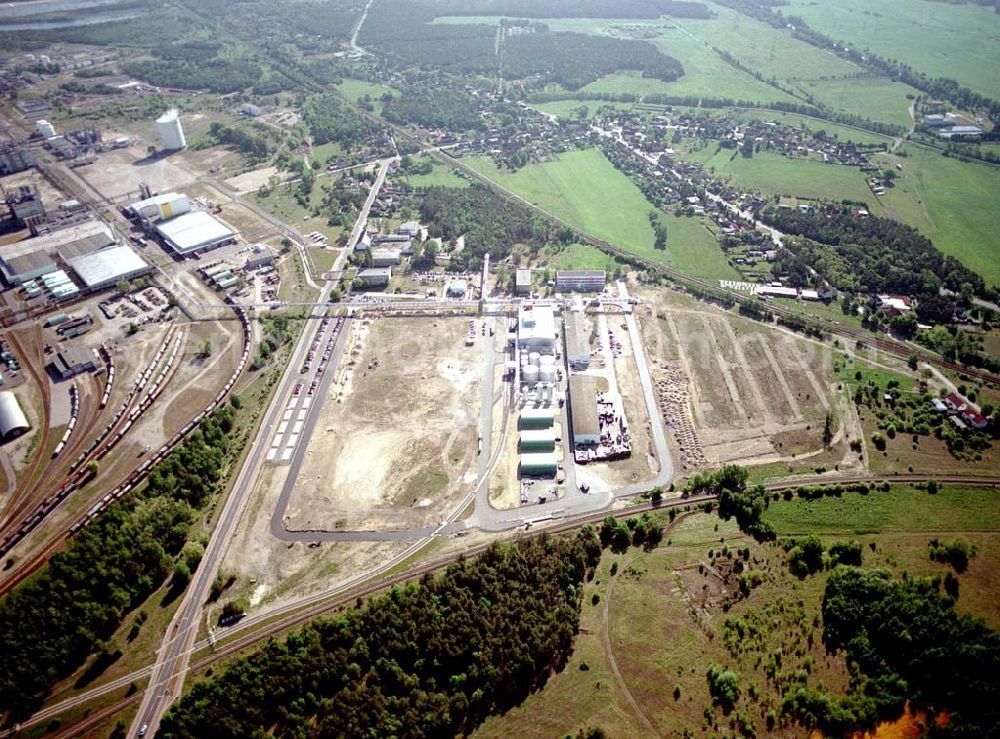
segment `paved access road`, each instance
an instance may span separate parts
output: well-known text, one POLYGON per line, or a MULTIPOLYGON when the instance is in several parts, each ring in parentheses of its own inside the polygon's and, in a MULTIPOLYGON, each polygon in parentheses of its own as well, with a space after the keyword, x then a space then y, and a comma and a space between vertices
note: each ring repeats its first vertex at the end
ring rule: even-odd
MULTIPOLYGON (((279 386, 245 458, 231 490, 224 503, 214 531, 201 562, 164 637, 138 712, 128 732, 129 739, 136 737, 142 732, 153 735, 165 710, 181 692, 190 657, 202 618, 202 609, 243 510, 256 484, 258 475, 271 443, 271 433, 284 410, 295 383, 299 381, 300 370, 314 336, 308 328, 303 330, 279 386)), ((348 245, 338 258, 333 271, 337 273, 364 230, 369 210, 384 182, 389 168, 397 159, 386 159, 382 164, 356 223, 348 245)), ((314 319, 325 315, 327 301, 335 283, 331 280, 323 286, 317 304, 309 316, 314 319)))

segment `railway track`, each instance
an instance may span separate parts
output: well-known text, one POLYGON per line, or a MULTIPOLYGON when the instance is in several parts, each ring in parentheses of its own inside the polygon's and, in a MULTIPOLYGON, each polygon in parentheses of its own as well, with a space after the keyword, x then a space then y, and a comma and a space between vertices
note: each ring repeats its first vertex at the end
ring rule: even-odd
MULTIPOLYGON (((14 511, 26 505, 25 500, 30 499, 32 492, 32 481, 38 471, 39 466, 45 457, 45 452, 50 434, 51 396, 48 380, 43 369, 40 373, 36 365, 36 356, 25 351, 23 344, 15 331, 10 331, 7 336, 16 355, 22 363, 22 368, 40 390, 42 397, 42 412, 40 438, 33 451, 31 460, 26 470, 20 477, 11 498, 11 505, 14 511)), ((7 521, 14 516, 11 512, 4 515, 7 521)))
MULTIPOLYGON (((6 594, 29 576, 43 567, 49 557, 60 549, 65 541, 101 514, 109 506, 129 493, 142 483, 156 464, 166 458, 195 429, 202 419, 223 403, 248 363, 252 338, 249 319, 242 308, 233 302, 232 307, 240 321, 243 337, 243 350, 240 361, 224 387, 192 420, 170 438, 161 448, 126 475, 116 486, 69 526, 56 534, 41 550, 19 565, 0 586, 0 596, 6 594)), ((6 555, 14 546, 32 531, 72 492, 87 484, 89 475, 85 466, 86 461, 103 458, 112 448, 122 441, 142 413, 149 408, 164 388, 180 342, 177 337, 171 359, 146 394, 141 394, 174 336, 172 332, 162 344, 157 356, 130 391, 117 415, 104 432, 72 466, 72 477, 27 520, 0 545, 0 556, 6 555), (131 404, 136 398, 140 398, 138 405, 131 404)))
MULTIPOLYGON (((416 565, 407 570, 348 587, 318 602, 304 606, 291 604, 284 609, 262 615, 255 621, 246 620, 228 629, 228 633, 213 643, 207 639, 195 644, 194 653, 212 647, 212 652, 191 663, 188 671, 200 671, 261 641, 285 630, 322 616, 330 611, 448 566, 459 559, 477 556, 489 547, 491 543, 482 543, 461 551, 416 565)), ((773 482, 764 486, 770 493, 812 485, 841 485, 888 482, 899 484, 920 483, 932 479, 945 483, 1000 488, 1000 477, 951 475, 936 476, 922 475, 896 475, 882 476, 847 475, 834 478, 811 477, 789 482, 773 482)), ((715 499, 715 495, 694 495, 659 503, 647 501, 613 511, 607 510, 557 522, 534 531, 520 530, 515 533, 514 540, 530 536, 564 533, 588 524, 600 523, 609 516, 624 518, 648 512, 698 505, 715 499)), ((152 668, 147 667, 39 712, 20 725, 18 729, 27 729, 87 703, 96 698, 124 688, 149 676, 152 668)), ((82 735, 140 699, 141 690, 86 717, 54 736, 69 738, 82 735)), ((10 730, 0 733, 1 738, 15 733, 10 730)))
MULTIPOLYGON (((695 287, 726 298, 738 305, 761 306, 760 300, 688 275, 622 247, 610 243, 586 233, 490 179, 445 152, 425 144, 401 129, 394 127, 408 139, 447 164, 457 169, 557 224, 571 230, 586 243, 614 256, 621 257, 649 271, 661 274, 678 283, 695 287)), ((799 313, 768 302, 765 309, 776 316, 788 318, 808 327, 813 327, 825 333, 858 341, 904 359, 916 354, 918 361, 967 375, 1000 387, 1000 376, 978 369, 951 362, 941 357, 871 333, 859 331, 825 319, 806 317, 799 313)))

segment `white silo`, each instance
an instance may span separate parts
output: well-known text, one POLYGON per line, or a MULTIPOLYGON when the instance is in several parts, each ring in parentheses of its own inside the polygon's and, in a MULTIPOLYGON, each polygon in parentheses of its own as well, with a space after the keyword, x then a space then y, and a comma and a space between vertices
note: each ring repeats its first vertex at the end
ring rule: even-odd
POLYGON ((533 385, 537 383, 539 378, 539 370, 537 366, 533 365, 527 365, 522 372, 522 377, 524 384, 533 385))
POLYGON ((551 366, 555 366, 555 357, 552 355, 545 354, 547 355, 541 355, 539 365, 540 367, 551 366))
POLYGON ((47 139, 55 136, 55 130, 51 123, 45 120, 38 120, 36 124, 36 130, 42 137, 47 139))
POLYGON ((164 150, 179 150, 186 148, 186 142, 179 116, 179 111, 176 109, 171 109, 167 111, 156 121, 163 145, 164 150))
POLYGON ((539 371, 539 381, 543 383, 551 384, 556 382, 556 370, 554 366, 550 365, 543 365, 539 371))
POLYGON ((541 355, 537 352, 529 352, 529 364, 533 366, 538 367, 540 362, 540 357, 541 355))

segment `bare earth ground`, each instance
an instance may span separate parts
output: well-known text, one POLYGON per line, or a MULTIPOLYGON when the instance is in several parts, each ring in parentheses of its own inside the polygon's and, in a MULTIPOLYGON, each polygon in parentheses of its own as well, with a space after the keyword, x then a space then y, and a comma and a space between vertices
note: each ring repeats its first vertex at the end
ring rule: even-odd
POLYGON ((257 191, 262 186, 267 184, 270 177, 273 176, 282 177, 282 173, 275 167, 269 166, 258 169, 249 171, 226 180, 225 185, 237 193, 244 194, 257 191))
POLYGON ((139 190, 141 184, 146 183, 159 192, 169 192, 191 182, 195 177, 176 154, 162 156, 150 159, 141 147, 134 143, 130 147, 118 150, 113 150, 100 154, 97 163, 88 167, 79 168, 76 172, 107 198, 114 199, 139 190))
POLYGON ((431 525, 442 520, 450 506, 471 489, 475 479, 478 397, 481 378, 480 351, 463 345, 468 328, 466 319, 390 319, 364 321, 345 357, 346 375, 332 386, 307 449, 306 458, 289 505, 287 526, 292 529, 377 528, 405 528, 431 525))
POLYGON ((848 441, 863 437, 847 397, 835 388, 830 348, 776 328, 770 328, 680 296, 668 290, 646 290, 643 297, 648 300, 654 315, 641 321, 654 380, 665 377, 669 366, 686 378, 690 418, 705 462, 681 467, 680 474, 729 462, 751 465, 777 463, 804 463, 831 468, 838 464, 841 472, 864 465, 849 449, 848 441), (827 411, 833 422, 834 438, 828 450, 823 447, 822 432, 827 411))

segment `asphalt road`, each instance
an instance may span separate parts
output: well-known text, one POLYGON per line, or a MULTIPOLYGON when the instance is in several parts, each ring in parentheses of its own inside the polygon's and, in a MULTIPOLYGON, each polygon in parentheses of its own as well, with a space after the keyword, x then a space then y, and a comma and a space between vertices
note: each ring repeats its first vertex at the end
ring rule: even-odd
MULTIPOLYGON (((138 736, 145 726, 148 737, 154 735, 165 710, 181 692, 191 652, 200 625, 202 609, 245 506, 252 492, 271 441, 273 430, 299 377, 299 372, 312 340, 312 332, 304 329, 274 396, 281 401, 271 403, 252 443, 230 493, 225 500, 214 531, 201 561, 164 637, 139 709, 127 735, 131 739, 138 736)), ((338 258, 333 272, 337 272, 364 230, 368 213, 394 159, 387 159, 381 165, 375 181, 360 213, 347 246, 338 258)), ((334 282, 325 283, 311 317, 319 317, 326 313, 325 306, 334 282)))

